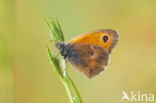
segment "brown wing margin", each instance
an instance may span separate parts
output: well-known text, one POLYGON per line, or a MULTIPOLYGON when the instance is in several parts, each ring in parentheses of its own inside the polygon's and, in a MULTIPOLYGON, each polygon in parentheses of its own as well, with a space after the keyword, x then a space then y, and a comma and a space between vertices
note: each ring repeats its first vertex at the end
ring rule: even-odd
POLYGON ((114 30, 110 29, 102 29, 101 31, 109 33, 109 35, 112 35, 113 36, 113 40, 111 46, 109 50, 109 53, 111 53, 113 49, 116 45, 118 43, 119 37, 118 33, 114 30))

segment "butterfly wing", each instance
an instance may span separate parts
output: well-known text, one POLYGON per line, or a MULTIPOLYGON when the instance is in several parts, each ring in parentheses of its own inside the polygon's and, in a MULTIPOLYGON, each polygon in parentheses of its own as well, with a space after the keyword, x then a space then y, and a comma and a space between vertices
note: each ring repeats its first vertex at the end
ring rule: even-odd
POLYGON ((111 53, 112 50, 116 45, 118 41, 118 34, 115 30, 107 29, 102 29, 98 30, 91 32, 86 33, 74 38, 70 41, 69 40, 69 44, 81 43, 85 43, 97 45, 101 46, 110 53, 111 53))
POLYGON ((103 47, 91 44, 81 43, 77 43, 70 46, 72 46, 72 49, 70 53, 70 56, 68 56, 68 59, 71 64, 77 69, 81 72, 85 74, 88 78, 91 78, 97 75, 104 70, 105 70, 107 65, 108 65, 109 59, 109 55, 108 51, 103 48, 103 47))

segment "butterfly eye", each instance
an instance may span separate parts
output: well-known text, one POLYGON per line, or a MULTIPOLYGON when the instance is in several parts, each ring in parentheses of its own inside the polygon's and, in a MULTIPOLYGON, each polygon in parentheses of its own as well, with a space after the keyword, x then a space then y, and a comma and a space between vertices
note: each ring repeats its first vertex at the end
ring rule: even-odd
POLYGON ((103 39, 104 42, 107 42, 108 38, 108 36, 104 36, 103 39))

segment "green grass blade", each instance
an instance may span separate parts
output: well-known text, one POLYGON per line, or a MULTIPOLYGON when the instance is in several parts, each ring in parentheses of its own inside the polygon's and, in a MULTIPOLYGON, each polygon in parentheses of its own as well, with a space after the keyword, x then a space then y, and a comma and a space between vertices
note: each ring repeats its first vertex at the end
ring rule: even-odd
POLYGON ((45 19, 45 21, 49 28, 51 32, 53 39, 55 43, 55 45, 58 41, 57 42, 58 38, 57 35, 53 30, 49 22, 45 19))
MULTIPOLYGON (((56 56, 52 51, 51 52, 48 46, 47 47, 48 53, 52 63, 57 72, 58 76, 59 74, 60 79, 62 82, 67 92, 68 98, 69 96, 70 103, 82 103, 82 101, 79 93, 75 85, 71 79, 68 75, 67 70, 66 72, 67 61, 60 55, 56 56), (76 95, 77 96, 73 96, 72 91, 72 87, 74 88, 73 90, 75 91, 76 95)), ((55 20, 51 18, 49 18, 50 22, 50 23, 46 20, 47 25, 48 23, 48 27, 49 27, 53 37, 54 37, 53 39, 55 40, 55 44, 56 44, 59 42, 57 41, 62 42, 64 41, 64 36, 60 25, 58 20, 56 18, 55 20)))
POLYGON ((58 58, 56 56, 53 52, 52 53, 47 45, 47 47, 48 53, 50 57, 51 61, 55 68, 60 77, 64 78, 63 77, 62 70, 61 69, 58 58))
POLYGON ((80 102, 78 97, 73 97, 74 103, 80 103, 80 102))
POLYGON ((76 87, 76 86, 70 77, 68 75, 68 79, 72 85, 78 97, 80 103, 82 103, 82 100, 79 92, 77 88, 76 87))
POLYGON ((62 29, 59 22, 57 18, 56 19, 57 28, 59 29, 59 33, 62 40, 63 41, 64 41, 64 37, 62 29))
POLYGON ((57 38, 60 42, 61 40, 62 42, 61 37, 59 33, 59 30, 56 25, 55 21, 51 18, 50 19, 51 24, 52 28, 52 30, 57 36, 57 38))

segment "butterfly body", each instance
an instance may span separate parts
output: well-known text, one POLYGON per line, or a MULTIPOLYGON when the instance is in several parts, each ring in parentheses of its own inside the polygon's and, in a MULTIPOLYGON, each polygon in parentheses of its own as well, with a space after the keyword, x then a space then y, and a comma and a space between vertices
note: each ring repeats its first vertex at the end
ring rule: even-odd
POLYGON ((113 30, 108 29, 104 29, 102 30, 95 31, 93 32, 87 33, 79 37, 77 37, 68 42, 67 44, 63 43, 59 43, 55 46, 60 50, 62 56, 66 59, 77 69, 81 72, 85 74, 88 78, 91 78, 97 75, 106 69, 106 68, 109 63, 109 55, 116 44, 118 40, 118 34, 113 30))

